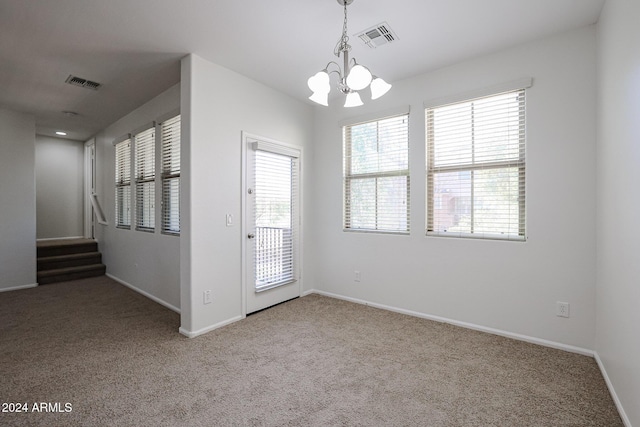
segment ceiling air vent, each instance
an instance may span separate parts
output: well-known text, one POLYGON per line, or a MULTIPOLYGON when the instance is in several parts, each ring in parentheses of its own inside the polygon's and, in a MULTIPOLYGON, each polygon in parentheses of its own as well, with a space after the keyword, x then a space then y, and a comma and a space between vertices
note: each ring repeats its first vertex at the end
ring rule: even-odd
POLYGON ((77 76, 69 75, 65 82, 72 85, 86 88, 96 90, 102 86, 102 84, 82 78, 77 76))
POLYGON ((356 35, 370 48, 376 48, 380 46, 394 42, 398 40, 398 38, 394 32, 386 22, 383 22, 361 32, 356 35))

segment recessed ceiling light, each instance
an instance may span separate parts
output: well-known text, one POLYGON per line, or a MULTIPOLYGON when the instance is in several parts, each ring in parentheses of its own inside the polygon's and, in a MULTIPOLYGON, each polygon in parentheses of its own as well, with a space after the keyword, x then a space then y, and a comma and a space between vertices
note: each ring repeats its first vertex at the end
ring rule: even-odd
POLYGON ((55 135, 65 136, 68 134, 65 132, 59 131, 54 132, 57 134, 55 135))

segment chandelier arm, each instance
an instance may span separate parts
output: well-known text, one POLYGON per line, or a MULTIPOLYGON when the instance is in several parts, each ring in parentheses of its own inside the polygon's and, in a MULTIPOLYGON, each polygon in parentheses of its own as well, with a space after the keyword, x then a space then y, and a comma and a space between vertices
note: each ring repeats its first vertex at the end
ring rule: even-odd
POLYGON ((329 75, 334 73, 338 74, 338 75, 341 81, 342 79, 342 75, 340 71, 341 70, 333 70, 328 72, 329 75))
POLYGON ((342 70, 339 64, 331 60, 323 70, 329 74, 335 73, 339 75, 339 76, 342 81, 343 75, 342 70), (332 64, 338 69, 334 70, 329 71, 329 68, 332 64))
POLYGON ((331 62, 328 62, 325 68, 324 69, 324 70, 328 70, 329 66, 332 64, 339 68, 340 68, 340 65, 334 61, 329 61, 331 62))

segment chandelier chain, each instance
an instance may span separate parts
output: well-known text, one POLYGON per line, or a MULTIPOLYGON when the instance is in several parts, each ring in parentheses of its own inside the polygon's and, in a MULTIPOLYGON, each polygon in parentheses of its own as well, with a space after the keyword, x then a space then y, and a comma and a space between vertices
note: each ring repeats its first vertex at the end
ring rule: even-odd
POLYGON ((334 51, 335 56, 339 57, 341 52, 349 51, 352 47, 348 44, 349 38, 347 34, 347 1, 344 1, 344 15, 342 35, 335 48, 334 51))

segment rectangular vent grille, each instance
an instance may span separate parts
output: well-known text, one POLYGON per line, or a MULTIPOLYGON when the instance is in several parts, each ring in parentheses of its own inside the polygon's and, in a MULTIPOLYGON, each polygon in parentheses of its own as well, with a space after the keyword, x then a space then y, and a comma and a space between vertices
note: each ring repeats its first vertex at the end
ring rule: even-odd
POLYGON ((102 85, 102 84, 79 77, 71 75, 69 75, 65 82, 66 83, 76 86, 90 89, 95 90, 99 89, 102 85))
POLYGON ((376 48, 380 46, 394 42, 398 40, 398 38, 394 31, 391 29, 387 22, 383 22, 359 33, 357 35, 365 44, 371 48, 376 48))

